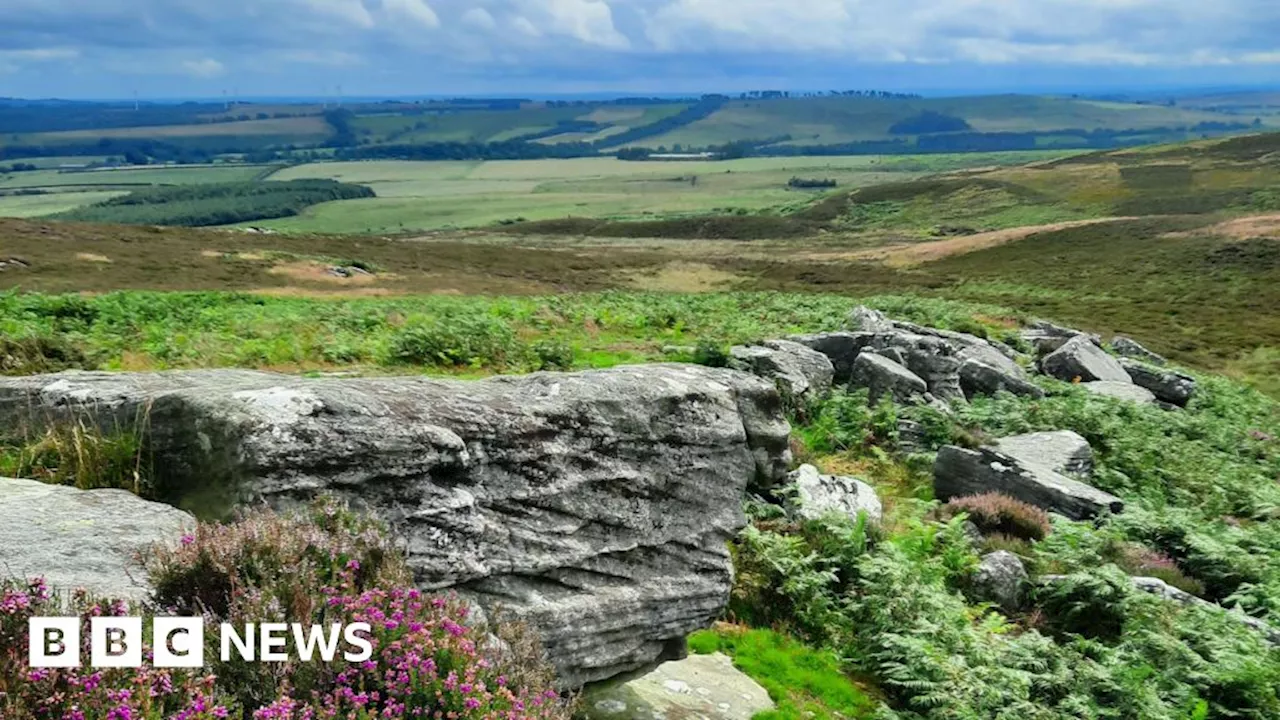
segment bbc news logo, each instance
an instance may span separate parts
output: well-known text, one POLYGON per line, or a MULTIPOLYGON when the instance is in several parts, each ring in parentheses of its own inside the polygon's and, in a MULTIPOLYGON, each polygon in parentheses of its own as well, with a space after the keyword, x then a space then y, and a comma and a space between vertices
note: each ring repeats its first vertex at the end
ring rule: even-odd
MULTIPOLYGON (((249 623, 239 630, 230 624, 221 624, 219 632, 220 659, 226 663, 236 656, 247 662, 287 662, 295 658, 308 662, 314 659, 332 663, 342 646, 342 658, 355 664, 369 660, 373 652, 369 623, 335 624, 327 626, 278 623, 249 623)), ((137 668, 143 665, 144 628, 141 617, 92 617, 89 626, 89 665, 94 668, 137 668)), ((200 668, 206 665, 205 623, 201 617, 154 617, 152 624, 152 665, 161 668, 200 668)), ((34 668, 76 668, 82 665, 81 619, 76 617, 34 617, 29 620, 29 665, 34 668)))

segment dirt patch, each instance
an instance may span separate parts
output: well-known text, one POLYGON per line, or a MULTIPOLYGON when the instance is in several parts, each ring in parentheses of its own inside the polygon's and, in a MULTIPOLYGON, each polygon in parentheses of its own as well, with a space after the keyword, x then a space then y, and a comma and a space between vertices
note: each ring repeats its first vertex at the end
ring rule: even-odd
POLYGON ((646 290, 674 292, 707 292, 726 289, 726 287, 746 279, 734 273, 725 271, 703 263, 681 262, 672 262, 653 271, 630 273, 629 285, 636 288, 646 290))
POLYGON ((322 299, 336 299, 360 297, 383 297, 409 294, 403 291, 397 291, 382 287, 362 287, 340 290, 322 290, 292 286, 275 287, 255 289, 248 291, 252 294, 277 297, 292 297, 322 299))
POLYGON ((92 253, 80 252, 75 255, 76 259, 83 261, 90 262, 108 264, 113 262, 110 258, 104 255, 92 253))
POLYGON ((382 280, 397 279, 397 276, 385 274, 378 275, 362 272, 334 272, 334 266, 328 264, 312 261, 296 261, 275 265, 268 272, 273 275, 281 275, 296 280, 345 286, 366 286, 382 280))
POLYGON ((212 250, 205 250, 200 253, 202 257, 214 259, 219 259, 226 258, 244 261, 263 261, 268 259, 264 253, 252 252, 227 252, 212 250))
POLYGON ((854 252, 808 254, 804 258, 819 261, 876 261, 895 268, 915 266, 953 256, 966 254, 1017 241, 1038 234, 1091 225, 1129 220, 1134 218, 1116 217, 1063 222, 993 231, 929 242, 893 245, 854 252))
POLYGON ((1280 214, 1269 214, 1237 218, 1194 231, 1174 233, 1170 233, 1165 237, 1181 237, 1211 235, 1233 240, 1247 240, 1257 238, 1280 239, 1280 214))

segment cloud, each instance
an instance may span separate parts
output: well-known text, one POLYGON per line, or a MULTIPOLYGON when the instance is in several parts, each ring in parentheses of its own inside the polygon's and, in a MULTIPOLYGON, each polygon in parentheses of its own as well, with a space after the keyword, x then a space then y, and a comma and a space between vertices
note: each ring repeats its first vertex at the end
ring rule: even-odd
POLYGON ((233 76, 242 86, 260 82, 264 91, 287 94, 292 87, 316 85, 318 73, 352 68, 347 85, 367 85, 369 91, 429 92, 444 88, 487 88, 499 83, 514 89, 601 86, 700 87, 708 90, 767 81, 796 89, 840 80, 870 87, 900 76, 893 68, 965 68, 976 78, 1022 67, 1072 68, 1082 80, 1105 78, 1091 68, 1159 70, 1174 78, 1179 69, 1203 69, 1228 83, 1235 80, 1229 68, 1253 68, 1259 77, 1280 63, 1274 39, 1280 32, 1280 3, 1268 0, 940 0, 379 0, 1 0, 0 64, 30 88, 110 86, 114 72, 140 74, 163 66, 199 77, 233 76))
POLYGON ((193 77, 205 79, 214 78, 223 75, 226 71, 225 66, 220 62, 211 58, 203 58, 198 60, 187 60, 181 63, 182 70, 187 74, 193 77))

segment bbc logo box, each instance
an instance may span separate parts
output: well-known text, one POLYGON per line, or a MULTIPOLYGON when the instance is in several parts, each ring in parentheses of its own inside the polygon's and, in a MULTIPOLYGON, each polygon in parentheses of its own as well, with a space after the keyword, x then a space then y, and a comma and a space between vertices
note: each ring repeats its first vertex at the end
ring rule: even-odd
MULTIPOLYGON (((331 663, 343 644, 348 649, 341 654, 349 662, 364 662, 373 655, 369 623, 360 622, 346 625, 333 624, 329 626, 276 623, 248 623, 240 630, 225 622, 219 629, 220 658, 226 663, 235 654, 245 661, 286 662, 295 657, 308 663, 314 658, 331 663), (291 639, 293 653, 288 652, 291 639)), ((143 663, 144 631, 142 618, 136 617, 90 617, 88 644, 90 666, 97 668, 140 667, 143 663)), ((205 665, 205 624, 201 617, 155 617, 152 621, 151 645, 153 666, 163 668, 199 668, 205 665)), ((82 665, 82 621, 76 617, 36 617, 29 620, 29 665, 34 668, 74 668, 82 665)))
MULTIPOLYGON (((143 619, 136 617, 92 617, 89 628, 90 665, 96 668, 141 667, 143 659, 143 619)), ((36 668, 73 668, 81 665, 81 619, 76 617, 36 617, 29 620, 29 666, 36 668)), ((196 668, 204 666, 204 621, 198 617, 157 617, 153 619, 152 648, 154 666, 164 668, 196 668)))

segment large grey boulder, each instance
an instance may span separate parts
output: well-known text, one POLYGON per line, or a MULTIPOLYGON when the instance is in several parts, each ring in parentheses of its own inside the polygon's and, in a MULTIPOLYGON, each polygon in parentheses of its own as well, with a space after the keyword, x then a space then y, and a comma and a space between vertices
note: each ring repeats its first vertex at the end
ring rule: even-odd
POLYGON ((1159 366, 1165 365, 1168 361, 1163 357, 1151 351, 1133 339, 1118 335, 1113 338, 1110 344, 1113 351, 1118 355, 1159 366))
POLYGON ((137 556, 156 544, 177 544, 184 535, 195 530, 195 519, 189 514, 163 504, 146 501, 124 490, 104 489, 87 491, 30 480, 0 478, 0 577, 23 580, 43 577, 51 587, 66 592, 80 587, 103 599, 120 599, 135 602, 147 599, 151 589, 137 556))
POLYGON ((1020 607, 1029 577, 1022 561, 1013 553, 1001 550, 983 556, 972 581, 973 591, 977 599, 995 604, 1007 611, 1015 611, 1020 607))
POLYGON ((1019 372, 1015 373, 980 360, 971 358, 963 361, 959 370, 960 385, 964 394, 968 400, 981 395, 992 396, 1001 391, 1041 399, 1045 394, 1043 390, 1029 381, 1019 367, 1019 372))
POLYGON ((328 491, 378 515, 401 536, 418 584, 425 589, 456 589, 487 609, 502 608, 537 628, 565 686, 606 678, 653 661, 672 643, 715 619, 727 601, 733 574, 726 543, 745 525, 740 502, 749 483, 769 487, 787 475, 789 430, 773 384, 741 372, 688 365, 652 365, 579 373, 548 373, 465 382, 421 378, 309 379, 246 371, 204 371, 133 374, 80 373, 0 379, 0 429, 57 417, 91 417, 104 424, 127 423, 146 413, 161 492, 201 514, 219 515, 234 504, 263 500, 286 506, 328 491))
POLYGON ((621 678, 586 689, 582 695, 579 716, 588 720, 649 720, 662 719, 749 720, 758 713, 773 710, 775 706, 767 691, 752 679, 734 667, 731 658, 719 653, 706 655, 692 655, 682 660, 665 662, 649 672, 621 678))
POLYGON ((1105 512, 1120 513, 1125 506, 1120 498, 1046 468, 1022 463, 1010 456, 991 449, 970 450, 947 445, 938 452, 934 468, 934 489, 936 498, 944 502, 954 498, 993 492, 998 492, 1073 520, 1091 519, 1105 512))
POLYGON ((1092 342, 1082 337, 1078 337, 1070 340, 1057 350, 1041 360, 1041 368, 1044 373, 1060 380, 1071 382, 1077 380, 1084 382, 1106 381, 1111 382, 1130 382, 1130 377, 1118 361, 1092 342))
POLYGON ((757 345, 732 347, 730 353, 730 367, 777 382, 786 393, 795 398, 816 399, 826 394, 831 388, 834 376, 834 366, 827 356, 798 343, 785 340, 770 340, 757 345))
POLYGON ((1126 359, 1121 361, 1123 367, 1135 385, 1149 390, 1160 401, 1180 407, 1186 407, 1196 392, 1197 382, 1192 376, 1126 359))
POLYGON ((832 362, 834 374, 834 383, 838 385, 847 385, 852 377, 854 363, 864 348, 868 347, 870 333, 833 332, 805 335, 791 336, 788 340, 802 345, 826 356, 832 362))
POLYGON ((1094 461, 1092 448, 1084 437, 1072 431, 1050 431, 1010 436, 999 439, 995 445, 995 449, 1025 464, 1049 469, 1054 472, 1075 475, 1087 475, 1092 472, 1094 461))
POLYGON ((876 402, 881 398, 887 396, 900 403, 910 403, 921 397, 928 391, 928 386, 923 379, 893 360, 873 352, 863 352, 856 359, 850 383, 851 387, 868 389, 871 402, 876 402))
POLYGON ((1114 398, 1142 405, 1155 405, 1157 401, 1154 393, 1131 382, 1091 382, 1080 385, 1085 390, 1095 395, 1114 398))
POLYGON ((822 475, 816 467, 805 464, 788 476, 788 487, 793 491, 792 502, 795 513, 802 518, 813 520, 830 513, 836 513, 855 519, 864 511, 872 521, 881 521, 883 512, 882 504, 874 489, 862 480, 850 477, 822 475))

